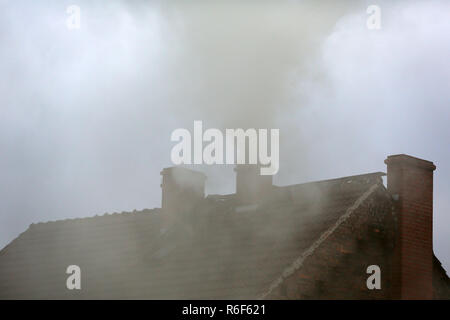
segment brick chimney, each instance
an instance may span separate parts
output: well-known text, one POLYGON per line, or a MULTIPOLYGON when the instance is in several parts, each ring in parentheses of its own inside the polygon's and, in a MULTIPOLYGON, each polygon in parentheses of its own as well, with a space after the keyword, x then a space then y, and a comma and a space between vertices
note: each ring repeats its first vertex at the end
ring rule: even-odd
POLYGON ((235 166, 236 178, 236 193, 237 199, 240 203, 247 204, 253 204, 264 200, 270 193, 272 189, 272 175, 260 175, 260 166, 253 164, 240 164, 235 166))
POLYGON ((166 227, 177 219, 181 215, 192 211, 198 203, 204 199, 205 195, 204 193, 206 176, 203 173, 180 167, 168 167, 170 168, 165 168, 161 171, 162 179, 161 187, 162 189, 162 207, 164 218, 164 226, 166 227))
POLYGON ((393 298, 402 299, 432 299, 433 295, 432 281, 433 259, 433 238, 432 227, 433 205, 433 172, 436 168, 432 162, 401 154, 389 156, 385 161, 387 165, 387 188, 394 201, 398 224, 396 252, 394 257, 393 282, 393 298))

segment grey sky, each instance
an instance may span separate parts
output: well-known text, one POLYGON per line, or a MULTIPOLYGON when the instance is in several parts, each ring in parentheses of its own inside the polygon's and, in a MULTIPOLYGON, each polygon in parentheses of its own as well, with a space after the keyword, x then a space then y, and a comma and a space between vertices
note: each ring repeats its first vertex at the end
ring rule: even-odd
MULTIPOLYGON (((0 248, 27 229, 29 223, 156 207, 160 205, 160 169, 170 166, 171 132, 180 126, 192 130, 193 120, 203 120, 204 126, 222 128, 250 127, 281 128, 280 172, 273 181, 281 185, 385 170, 384 160, 389 154, 406 153, 434 161, 438 168, 435 173, 434 245, 436 253, 448 271, 450 267, 450 152, 449 148, 450 90, 450 2, 444 1, 378 1, 381 11, 381 31, 370 31, 366 26, 368 1, 295 1, 231 2, 207 1, 137 2, 102 1, 0 1, 0 248), (68 30, 66 9, 71 3, 81 7, 81 30, 68 30)), ((234 192, 234 176, 231 166, 200 167, 208 176, 207 193, 234 192)))

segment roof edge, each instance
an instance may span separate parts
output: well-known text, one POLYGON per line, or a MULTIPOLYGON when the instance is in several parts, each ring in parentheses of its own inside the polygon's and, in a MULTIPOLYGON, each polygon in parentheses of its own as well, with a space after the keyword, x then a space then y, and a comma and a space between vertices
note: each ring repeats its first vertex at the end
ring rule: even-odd
POLYGON ((368 178, 380 178, 387 175, 386 173, 382 172, 373 172, 371 173, 361 174, 336 178, 320 180, 310 181, 302 183, 279 186, 277 186, 273 185, 278 188, 286 188, 305 185, 309 184, 320 183, 324 183, 335 182, 340 180, 355 179, 367 177, 368 178))

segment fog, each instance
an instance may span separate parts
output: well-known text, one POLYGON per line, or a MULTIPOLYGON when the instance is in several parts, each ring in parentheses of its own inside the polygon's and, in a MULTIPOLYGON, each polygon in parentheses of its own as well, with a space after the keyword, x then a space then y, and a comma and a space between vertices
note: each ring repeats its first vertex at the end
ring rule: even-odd
MULTIPOLYGON (((30 223, 157 207, 161 204, 160 171, 170 165, 171 132, 179 127, 193 130, 193 120, 202 120, 205 128, 280 128, 280 171, 274 179, 275 184, 284 185, 376 171, 386 171, 383 161, 390 154, 405 153, 432 161, 436 164, 434 202, 434 249, 446 269, 450 270, 450 190, 449 109, 450 93, 450 26, 449 1, 378 1, 381 11, 381 30, 369 30, 366 25, 368 1, 291 1, 172 1, 156 2, 95 1, 1 1, 0 9, 0 248, 26 230, 30 223), (68 29, 66 8, 73 3, 81 8, 81 29, 68 29)), ((235 192, 233 166, 191 166, 208 174, 207 194, 235 192)))

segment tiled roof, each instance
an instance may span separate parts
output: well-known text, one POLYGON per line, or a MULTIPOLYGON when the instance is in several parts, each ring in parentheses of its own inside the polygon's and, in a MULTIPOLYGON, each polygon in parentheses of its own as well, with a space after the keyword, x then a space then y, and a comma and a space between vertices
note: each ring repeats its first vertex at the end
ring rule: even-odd
POLYGON ((0 252, 0 298, 126 298, 163 299, 225 299, 256 298, 261 294, 306 250, 375 184, 382 185, 381 179, 382 173, 369 174, 283 187, 274 187, 274 196, 258 205, 240 205, 236 203, 234 195, 222 196, 208 196, 196 210, 189 214, 184 214, 176 223, 166 230, 162 226, 162 213, 160 209, 34 224, 0 252), (66 290, 66 268, 70 265, 78 265, 81 269, 81 290, 66 290))

